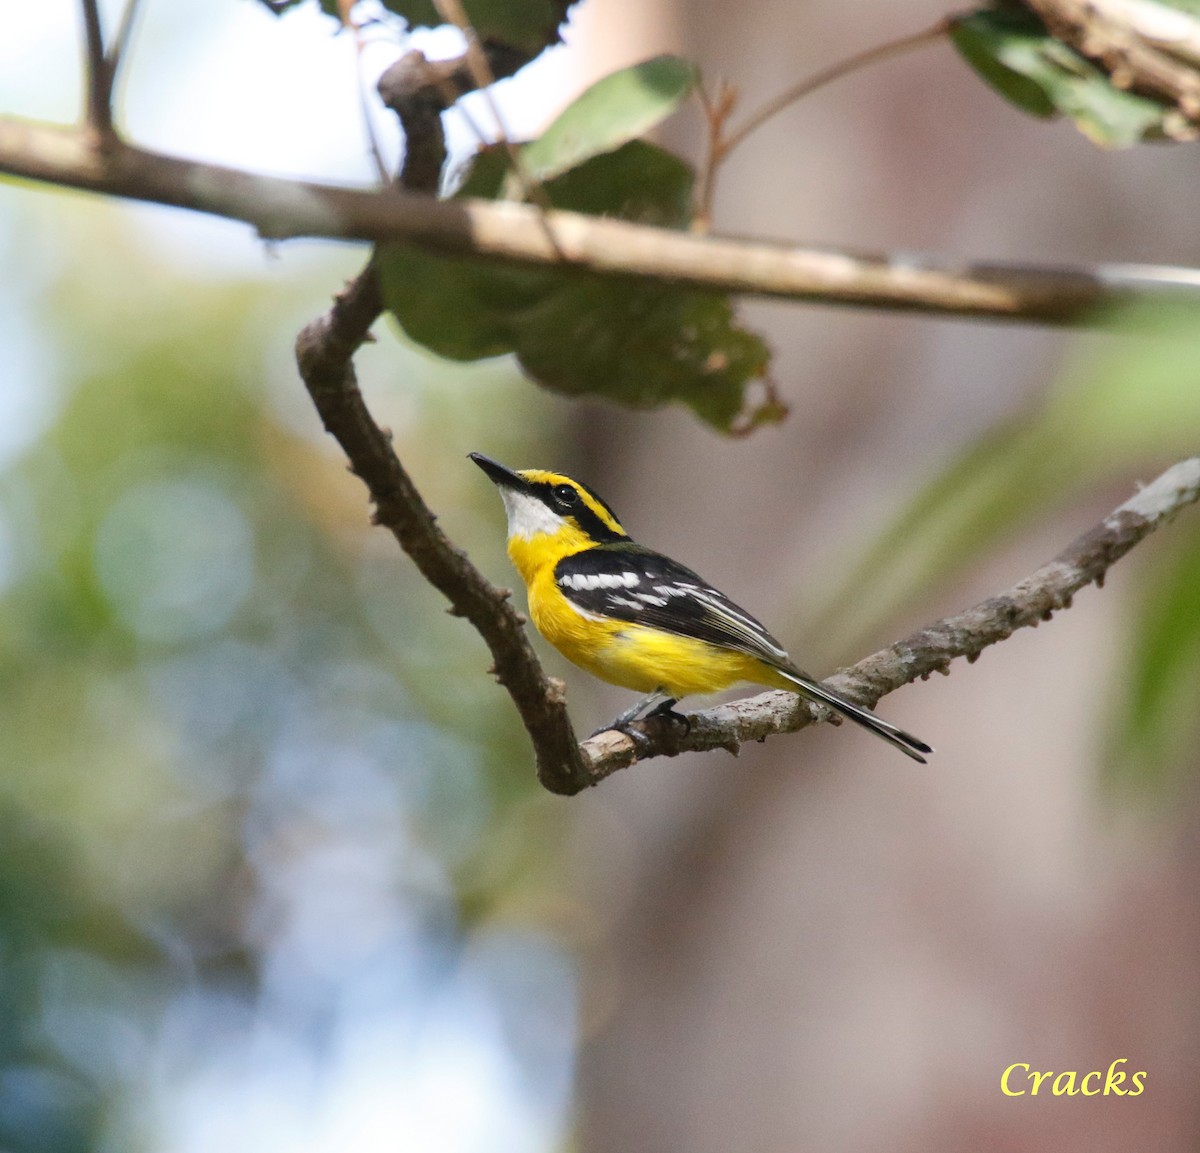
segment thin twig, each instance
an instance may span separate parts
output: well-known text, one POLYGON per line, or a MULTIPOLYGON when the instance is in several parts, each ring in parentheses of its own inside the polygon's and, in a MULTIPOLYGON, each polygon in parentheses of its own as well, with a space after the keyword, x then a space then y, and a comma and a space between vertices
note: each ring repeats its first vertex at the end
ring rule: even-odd
POLYGON ((368 151, 381 184, 386 184, 391 178, 377 136, 372 117, 372 108, 368 97, 364 67, 364 53, 365 43, 362 25, 352 22, 347 14, 344 18, 353 35, 355 47, 355 82, 359 103, 360 113, 367 139, 368 151))
POLYGON ((111 90, 110 73, 105 51, 100 15, 96 0, 80 0, 85 36, 86 86, 86 122, 97 138, 104 139, 112 135, 111 90))
POLYGON ((821 88, 849 74, 946 36, 954 21, 948 15, 922 31, 895 39, 873 47, 832 65, 803 80, 766 103, 748 117, 741 127, 723 141, 718 163, 726 157, 767 121, 794 103, 821 88))
POLYGON ((706 235, 711 228, 717 173, 724 154, 724 127, 736 103, 737 95, 735 90, 719 79, 715 97, 710 95, 702 79, 696 86, 696 95, 702 110, 706 131, 704 160, 700 170, 700 178, 692 224, 692 231, 706 235))
POLYGON ((122 63, 126 59, 139 7, 139 0, 126 0, 117 32, 108 50, 106 59, 109 90, 108 98, 111 103, 118 73, 122 63))
MULTIPOLYGON (((1054 559, 1006 591, 956 615, 934 623, 826 680, 832 689, 869 708, 890 691, 936 672, 947 673, 952 660, 961 656, 972 662, 985 648, 1006 639, 1016 630, 1051 619, 1054 612, 1070 607, 1074 595, 1091 583, 1102 584, 1107 569, 1140 541, 1200 497, 1200 460, 1197 456, 1174 465, 1086 533, 1076 539, 1054 559)), ((654 718, 638 724, 647 744, 638 748, 626 734, 610 730, 584 742, 582 749, 590 785, 649 756, 722 748, 734 751, 744 742, 803 728, 820 718, 813 708, 791 693, 771 692, 691 715, 691 730, 684 736, 669 722, 654 718)))
MULTIPOLYGON (((504 119, 492 91, 495 79, 476 31, 459 0, 434 0, 434 7, 445 22, 456 27, 463 36, 466 46, 465 61, 474 86, 484 99, 495 124, 499 139, 507 152, 514 170, 522 181, 527 198, 536 200, 539 193, 544 201, 544 191, 530 178, 522 157, 510 138, 504 119)), ((486 147, 490 142, 474 122, 463 113, 481 145, 486 147)), ((548 208, 547 202, 541 206, 548 208)))
POLYGON ((107 151, 96 149, 86 133, 0 116, 0 171, 56 185, 182 207, 249 223, 265 238, 276 240, 305 236, 375 241, 408 240, 442 252, 537 267, 570 264, 582 272, 607 276, 632 276, 708 290, 823 303, 1060 325, 1103 322, 1105 310, 1162 299, 1200 302, 1200 270, 1166 266, 1121 265, 1069 266, 963 263, 909 253, 895 258, 697 235, 557 210, 548 215, 558 248, 546 241, 542 211, 526 204, 469 200, 447 202, 394 189, 367 191, 264 176, 235 169, 180 159, 117 143, 107 151))

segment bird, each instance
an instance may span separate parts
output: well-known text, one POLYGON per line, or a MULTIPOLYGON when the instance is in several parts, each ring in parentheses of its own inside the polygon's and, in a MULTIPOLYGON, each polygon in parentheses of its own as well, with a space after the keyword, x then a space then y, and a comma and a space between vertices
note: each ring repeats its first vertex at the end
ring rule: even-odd
POLYGON ((627 727, 633 720, 657 715, 689 724, 673 707, 685 696, 711 694, 746 683, 789 691, 836 711, 920 763, 933 751, 929 745, 810 677, 793 663, 786 650, 755 617, 684 565, 633 541, 608 503, 590 487, 562 473, 538 469, 514 470, 474 451, 468 456, 496 484, 507 514, 507 552, 526 587, 531 620, 542 636, 570 661, 601 680, 647 695, 606 727, 637 734, 627 727))

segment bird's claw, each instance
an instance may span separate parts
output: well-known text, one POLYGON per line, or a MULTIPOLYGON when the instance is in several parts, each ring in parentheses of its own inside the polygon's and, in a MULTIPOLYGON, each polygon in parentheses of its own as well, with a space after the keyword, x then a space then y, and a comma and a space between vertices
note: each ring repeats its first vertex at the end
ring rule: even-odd
POLYGON ((672 724, 682 726, 685 738, 691 732, 692 724, 688 716, 677 711, 673 707, 676 702, 672 700, 668 700, 659 705, 646 714, 645 719, 656 717, 662 718, 672 724))
POLYGON ((665 701, 639 718, 622 715, 589 735, 588 740, 610 730, 619 732, 629 737, 639 749, 643 751, 649 747, 651 742, 647 734, 635 725, 653 718, 660 718, 672 725, 682 726, 684 738, 691 732, 692 724, 689 718, 672 707, 676 701, 665 701))

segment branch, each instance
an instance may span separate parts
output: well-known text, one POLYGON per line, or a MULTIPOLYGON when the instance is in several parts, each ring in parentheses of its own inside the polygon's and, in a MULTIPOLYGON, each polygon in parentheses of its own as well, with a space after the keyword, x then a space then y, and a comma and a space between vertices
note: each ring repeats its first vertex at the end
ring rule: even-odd
POLYGON ((1108 265, 1072 268, 960 263, 910 255, 891 258, 697 235, 560 211, 548 213, 526 204, 472 200, 444 201, 395 189, 367 191, 264 176, 154 153, 116 142, 107 151, 92 147, 84 133, 0 117, 0 172, 59 185, 192 209, 249 223, 264 237, 277 240, 303 236, 372 241, 407 240, 444 252, 534 266, 567 264, 596 275, 643 278, 709 290, 824 303, 1053 324, 1076 324, 1094 319, 1096 310, 1164 296, 1200 300, 1200 270, 1162 266, 1108 265))
POLYGON ((494 673, 511 694, 535 745, 539 779, 551 792, 576 793, 585 785, 577 743, 566 714, 562 683, 545 678, 524 630, 524 619, 508 603, 509 591, 494 588, 446 538, 392 449, 391 436, 374 423, 358 388, 351 360, 382 308, 376 277, 370 267, 337 298, 330 313, 305 327, 297 338, 296 355, 302 377, 327 430, 339 441, 354 471, 366 484, 375 505, 374 523, 387 527, 427 580, 448 598, 453 614, 466 617, 480 633, 494 656, 494 673))
MULTIPOLYGON (((1144 538, 1200 496, 1200 456, 1176 464, 1065 549, 1056 558, 1004 592, 958 614, 922 628, 905 639, 832 676, 825 683, 848 698, 871 709, 887 693, 934 672, 948 673, 951 660, 964 655, 972 663, 985 648, 1006 639, 1017 629, 1038 624, 1071 605, 1073 596, 1092 582, 1100 586, 1109 567, 1144 538)), ((636 724, 649 745, 640 749, 626 734, 611 730, 589 739, 581 746, 589 784, 595 784, 620 769, 651 756, 723 748, 736 753, 741 743, 805 727, 822 718, 818 710, 791 693, 770 692, 690 715, 691 730, 683 736, 666 721, 654 718, 636 724)))
POLYGON ((338 298, 329 314, 304 327, 297 340, 296 353, 299 369, 326 429, 336 438, 349 460, 352 471, 365 482, 375 506, 373 522, 388 528, 425 578, 449 599, 452 613, 467 618, 483 637, 493 655, 495 675, 513 697, 536 749, 539 780, 552 792, 575 793, 586 785, 576 739, 567 717, 562 684, 545 677, 529 643, 522 618, 508 602, 509 591, 495 589, 446 538, 394 452, 390 435, 378 426, 367 409, 357 385, 351 359, 382 307, 375 276, 369 268, 338 298))
POLYGON ((436 194, 447 152, 441 116, 449 105, 440 90, 445 79, 440 64, 431 64, 420 50, 410 50, 384 71, 376 86, 383 104, 397 115, 402 123, 405 145, 403 166, 399 178, 399 186, 411 192, 436 194))
POLYGON ((1200 22, 1194 14, 1151 0, 1092 0, 1092 7, 1101 16, 1127 26, 1143 41, 1179 59, 1194 65, 1200 65, 1200 22))
POLYGON ((102 29, 97 0, 82 0, 81 11, 85 31, 86 121, 96 138, 109 138, 113 132, 111 104, 112 86, 111 82, 112 72, 105 52, 102 29))

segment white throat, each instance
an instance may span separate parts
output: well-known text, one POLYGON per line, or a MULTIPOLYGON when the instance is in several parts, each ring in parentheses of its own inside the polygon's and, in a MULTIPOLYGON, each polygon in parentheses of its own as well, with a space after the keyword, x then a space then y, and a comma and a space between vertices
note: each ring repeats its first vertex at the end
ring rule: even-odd
POLYGON ((565 522, 540 499, 515 489, 501 486, 499 490, 507 514, 509 539, 529 539, 539 534, 553 535, 561 529, 565 522))

